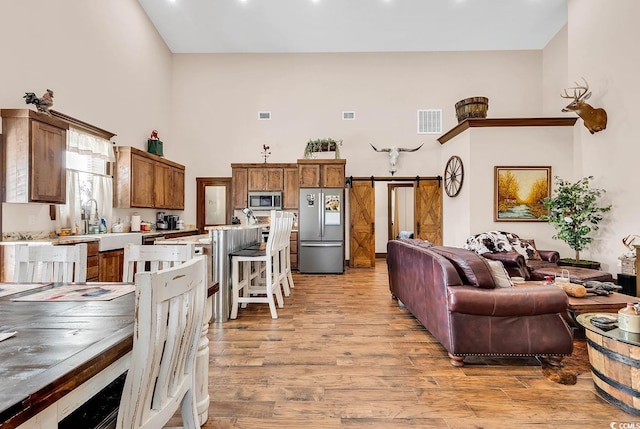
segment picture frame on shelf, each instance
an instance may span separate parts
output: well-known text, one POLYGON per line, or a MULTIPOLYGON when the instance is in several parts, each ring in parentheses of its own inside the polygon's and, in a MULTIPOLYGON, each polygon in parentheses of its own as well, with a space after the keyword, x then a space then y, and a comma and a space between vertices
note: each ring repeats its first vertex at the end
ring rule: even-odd
POLYGON ((551 197, 551 166, 494 166, 494 221, 519 222, 545 222, 541 217, 549 213, 541 200, 551 197))

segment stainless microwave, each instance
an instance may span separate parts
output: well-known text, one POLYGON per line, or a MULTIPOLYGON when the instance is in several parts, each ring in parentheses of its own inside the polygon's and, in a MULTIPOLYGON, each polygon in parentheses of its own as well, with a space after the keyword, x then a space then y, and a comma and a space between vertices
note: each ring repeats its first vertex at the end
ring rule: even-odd
POLYGON ((273 192, 265 191, 250 191, 248 194, 248 208, 255 210, 282 210, 282 192, 277 191, 273 192))

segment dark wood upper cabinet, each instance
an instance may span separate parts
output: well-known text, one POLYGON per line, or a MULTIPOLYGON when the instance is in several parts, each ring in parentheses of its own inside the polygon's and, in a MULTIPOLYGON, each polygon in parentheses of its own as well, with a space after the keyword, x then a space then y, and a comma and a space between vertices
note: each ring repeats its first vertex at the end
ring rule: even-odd
POLYGON ((184 182, 185 166, 176 163, 132 147, 122 146, 116 146, 116 160, 114 172, 114 207, 121 208, 139 207, 143 208, 184 209, 184 182))
POLYGON ((346 160, 342 159, 332 160, 300 159, 298 163, 299 186, 302 188, 327 187, 332 188, 344 188, 345 184, 345 168, 346 160))
POLYGON ((4 137, 5 171, 5 202, 16 203, 28 203, 32 202, 41 203, 64 204, 66 200, 66 172, 65 168, 66 148, 66 134, 70 124, 45 114, 26 109, 2 109, 0 112, 4 137))

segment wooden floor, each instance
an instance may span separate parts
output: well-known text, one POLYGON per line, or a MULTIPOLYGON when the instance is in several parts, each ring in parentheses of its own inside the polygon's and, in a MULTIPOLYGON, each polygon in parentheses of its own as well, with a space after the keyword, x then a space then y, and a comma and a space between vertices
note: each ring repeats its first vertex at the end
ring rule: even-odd
POLYGON ((554 383, 543 377, 537 360, 527 358, 483 360, 478 359, 462 368, 452 368, 444 348, 404 309, 389 294, 385 260, 378 260, 376 269, 348 269, 344 275, 294 275, 295 287, 276 320, 271 320, 267 304, 252 304, 239 311, 238 319, 212 324, 209 332, 211 353, 209 386, 211 399, 208 421, 203 428, 275 428, 279 429, 338 428, 469 428, 498 429, 513 428, 566 429, 609 428, 612 422, 639 422, 640 418, 624 412, 602 400, 595 393, 590 373, 580 375, 577 385, 567 386, 554 383))

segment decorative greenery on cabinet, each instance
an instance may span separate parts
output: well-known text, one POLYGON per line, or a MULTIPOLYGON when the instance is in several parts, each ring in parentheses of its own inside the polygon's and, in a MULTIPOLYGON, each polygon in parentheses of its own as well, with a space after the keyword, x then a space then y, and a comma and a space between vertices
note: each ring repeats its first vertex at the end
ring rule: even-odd
POLYGON ((335 159, 340 159, 340 147, 342 144, 342 140, 337 140, 330 138, 324 138, 322 139, 309 140, 306 145, 304 152, 304 158, 309 159, 313 158, 315 153, 320 152, 335 152, 335 159))

